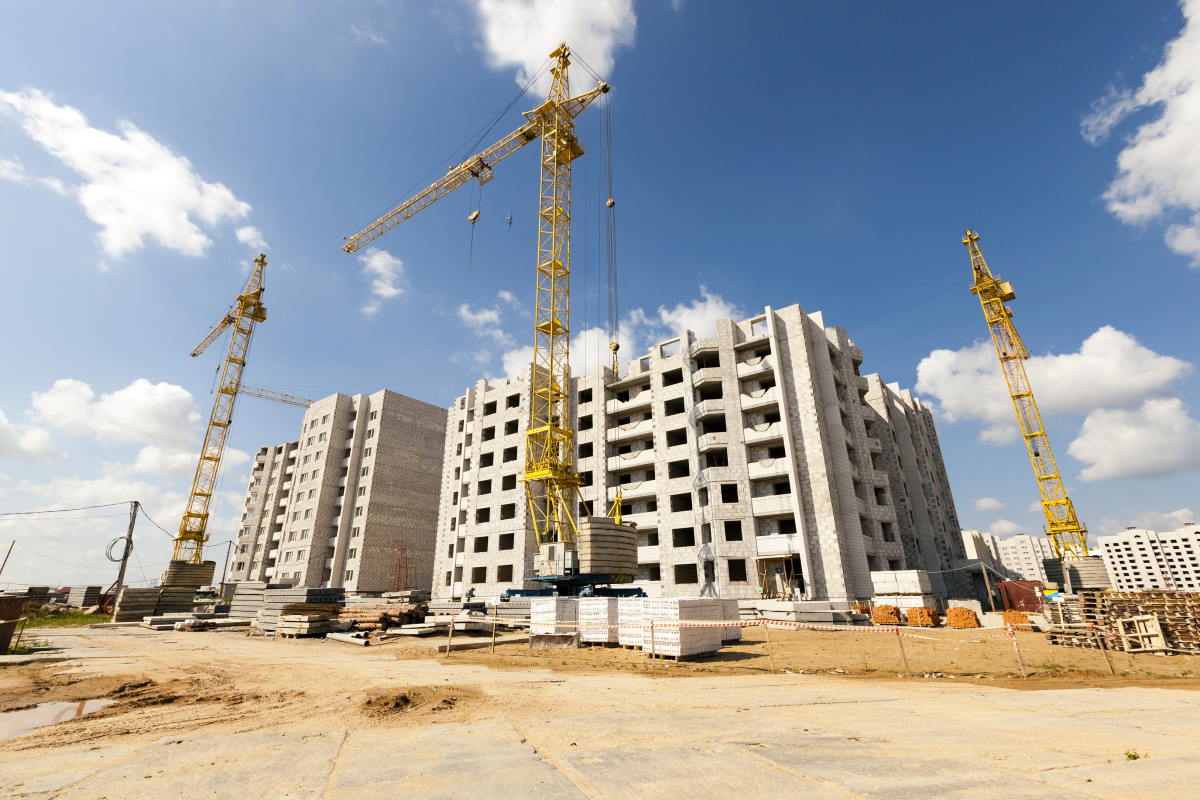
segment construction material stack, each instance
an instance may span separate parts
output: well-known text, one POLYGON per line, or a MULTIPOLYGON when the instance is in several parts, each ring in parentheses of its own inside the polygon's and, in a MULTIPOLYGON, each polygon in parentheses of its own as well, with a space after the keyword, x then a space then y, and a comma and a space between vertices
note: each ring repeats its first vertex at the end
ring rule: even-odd
POLYGON ((618 599, 607 597, 584 597, 578 599, 578 622, 582 642, 593 644, 614 644, 618 642, 618 599))
POLYGON ((147 588, 141 588, 123 587, 118 595, 112 621, 117 622, 140 622, 146 617, 154 616, 158 603, 160 591, 159 587, 147 588))
POLYGON ((1049 632, 1048 641, 1056 645, 1090 648, 1098 647, 1098 640, 1090 631, 1091 624, 1109 633, 1105 647, 1136 652, 1149 652, 1142 637, 1131 634, 1153 630, 1161 634, 1159 651, 1200 655, 1200 593, 1181 591, 1145 591, 1141 592, 1083 592, 1079 594, 1079 614, 1087 628, 1058 628, 1049 632))
POLYGON ((618 642, 622 647, 643 648, 645 635, 643 627, 645 598, 618 598, 618 642))
MULTIPOLYGON (((699 627, 682 627, 674 623, 688 622, 717 623, 723 621, 720 601, 715 598, 648 598, 644 599, 645 623, 654 623, 653 636, 653 655, 687 657, 720 650, 723 627, 718 624, 699 627)), ((648 636, 644 641, 643 650, 649 646, 648 636)))
POLYGON ((518 597, 501 602, 493 609, 493 614, 501 620, 511 623, 530 620, 531 601, 527 598, 518 597))
POLYGON ((328 615, 301 615, 283 614, 279 617, 276 631, 277 635, 292 638, 323 636, 333 630, 328 615))
POLYGON ((348 604, 337 615, 338 622, 354 622, 354 627, 359 630, 384 630, 404 625, 424 623, 429 608, 424 604, 375 603, 377 604, 348 604))
POLYGON ((897 608, 902 616, 906 616, 909 609, 920 607, 934 609, 936 604, 932 591, 932 585, 927 571, 921 570, 907 570, 905 571, 874 571, 870 573, 873 587, 875 604, 893 606, 897 608))
POLYGON ((268 588, 264 594, 264 603, 258 614, 256 627, 263 632, 274 632, 278 624, 278 619, 285 606, 297 604, 313 604, 342 606, 344 602, 345 590, 341 588, 286 588, 274 589, 268 588))
POLYGON ((578 599, 563 597, 539 597, 531 599, 530 619, 531 623, 531 636, 562 634, 575 634, 577 630, 578 614, 578 599))
POLYGON ((50 590, 48 586, 25 586, 3 592, 3 596, 9 596, 7 597, 19 596, 27 603, 31 602, 41 604, 49 602, 50 590))
POLYGON ((458 616, 463 615, 483 615, 486 610, 486 603, 482 600, 476 601, 440 601, 428 603, 428 613, 430 617, 458 616))
POLYGON ((174 586, 166 585, 161 587, 158 604, 155 613, 157 615, 189 613, 193 610, 193 603, 199 586, 174 586))
MULTIPOLYGON (((731 622, 741 622, 741 610, 737 599, 721 599, 720 603, 723 620, 731 622)), ((723 628, 721 635, 722 644, 729 644, 742 640, 742 629, 740 625, 731 625, 723 628)))
POLYGON ((82 609, 86 609, 99 604, 100 595, 102 591, 102 587, 98 586, 83 586, 79 587, 72 587, 67 598, 67 605, 82 609))

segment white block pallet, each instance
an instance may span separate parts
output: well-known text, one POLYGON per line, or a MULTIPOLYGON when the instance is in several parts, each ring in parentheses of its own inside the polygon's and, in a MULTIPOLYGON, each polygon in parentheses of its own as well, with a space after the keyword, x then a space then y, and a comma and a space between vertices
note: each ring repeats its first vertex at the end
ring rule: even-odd
POLYGON ((580 626, 581 641, 585 643, 618 643, 618 629, 612 626, 618 625, 618 599, 606 597, 578 598, 578 619, 580 626), (586 623, 609 626, 610 627, 586 627, 586 623))
POLYGON ((619 598, 617 607, 618 633, 618 643, 625 647, 643 647, 644 631, 641 627, 644 617, 644 598, 619 598))
MULTIPOLYGON (((644 599, 645 623, 654 622, 653 641, 653 654, 677 657, 720 651, 723 626, 701 627, 677 627, 669 624, 673 622, 723 622, 721 603, 717 598, 648 598, 644 599)), ((643 650, 650 648, 650 636, 647 630, 643 640, 643 650)))
POLYGON ((578 602, 577 598, 555 597, 531 598, 530 611, 531 635, 542 635, 559 633, 564 634, 575 633, 578 616, 578 602))
MULTIPOLYGON (((721 599, 720 603, 722 620, 739 622, 741 618, 741 611, 739 605, 739 601, 735 599, 721 599)), ((723 643, 728 642, 740 641, 742 637, 742 628, 738 625, 723 627, 721 637, 723 643)))

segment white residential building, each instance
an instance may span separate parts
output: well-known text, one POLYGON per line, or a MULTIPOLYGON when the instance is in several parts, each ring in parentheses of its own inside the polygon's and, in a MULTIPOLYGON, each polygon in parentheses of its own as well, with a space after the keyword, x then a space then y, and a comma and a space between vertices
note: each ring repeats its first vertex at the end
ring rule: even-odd
POLYGON ((299 439, 286 445, 262 447, 255 459, 236 545, 230 581, 287 581, 303 587, 343 587, 352 592, 380 592, 393 587, 397 579, 421 590, 430 586, 441 480, 446 415, 444 409, 386 390, 370 395, 333 395, 313 403, 306 411, 299 439))
MULTIPOLYGON (((604 514, 621 489, 624 519, 636 523, 639 533, 639 575, 636 583, 652 596, 714 595, 742 598, 785 594, 818 601, 872 597, 871 570, 928 569, 937 595, 948 596, 942 576, 965 552, 931 413, 910 392, 859 371, 864 356, 841 327, 825 327, 822 316, 793 305, 740 321, 718 319, 714 338, 686 336, 655 345, 618 377, 605 367, 571 379, 571 420, 576 433, 577 469, 583 480, 581 513, 604 514)), ((493 384, 481 380, 449 407, 433 592, 437 599, 457 598, 473 587, 477 596, 494 596, 508 589, 540 587, 524 578, 537 549, 522 484, 530 392, 528 366, 517 379, 493 384)))
POLYGON ((1043 560, 1055 557, 1052 546, 1048 538, 1044 536, 1016 535, 996 542, 996 546, 999 560, 1008 571, 1015 574, 1021 580, 1046 582, 1047 578, 1043 560))
POLYGON ((1200 591, 1200 528, 1194 523, 1188 523, 1173 532, 1159 533, 1143 529, 1129 528, 1120 534, 1098 537, 1099 549, 1114 588, 1118 591, 1164 590, 1200 591))

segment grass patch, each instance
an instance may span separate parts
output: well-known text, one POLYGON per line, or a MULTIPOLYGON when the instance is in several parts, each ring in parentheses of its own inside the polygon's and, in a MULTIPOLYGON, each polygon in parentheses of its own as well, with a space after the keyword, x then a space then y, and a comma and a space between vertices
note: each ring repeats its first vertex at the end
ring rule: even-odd
POLYGON ((28 618, 25 628, 83 626, 92 624, 112 622, 112 615, 100 614, 87 615, 79 611, 72 611, 68 613, 61 613, 52 611, 38 603, 25 603, 22 615, 28 618))
POLYGON ((41 640, 31 636, 23 636, 20 645, 15 647, 9 647, 6 652, 7 655, 28 655, 32 651, 38 648, 43 648, 49 646, 49 641, 41 640))

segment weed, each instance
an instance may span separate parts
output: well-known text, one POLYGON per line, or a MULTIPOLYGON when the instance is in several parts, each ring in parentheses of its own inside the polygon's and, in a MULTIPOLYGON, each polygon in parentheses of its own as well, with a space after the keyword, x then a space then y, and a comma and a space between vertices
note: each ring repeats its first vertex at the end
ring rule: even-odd
POLYGON ((1134 750, 1129 750, 1124 753, 1126 760, 1131 761, 1136 760, 1145 757, 1134 750))
POLYGON ((1188 676, 1192 674, 1192 670, 1184 668, 1180 670, 1180 674, 1183 676, 1188 676))
POLYGON ((1060 671, 1066 668, 1064 666, 1052 660, 1049 660, 1040 664, 1034 664, 1033 666, 1038 669, 1045 669, 1055 671, 1060 671))
POLYGON ((870 653, 864 652, 862 656, 862 669, 864 673, 870 673, 876 670, 870 666, 869 657, 870 653))

